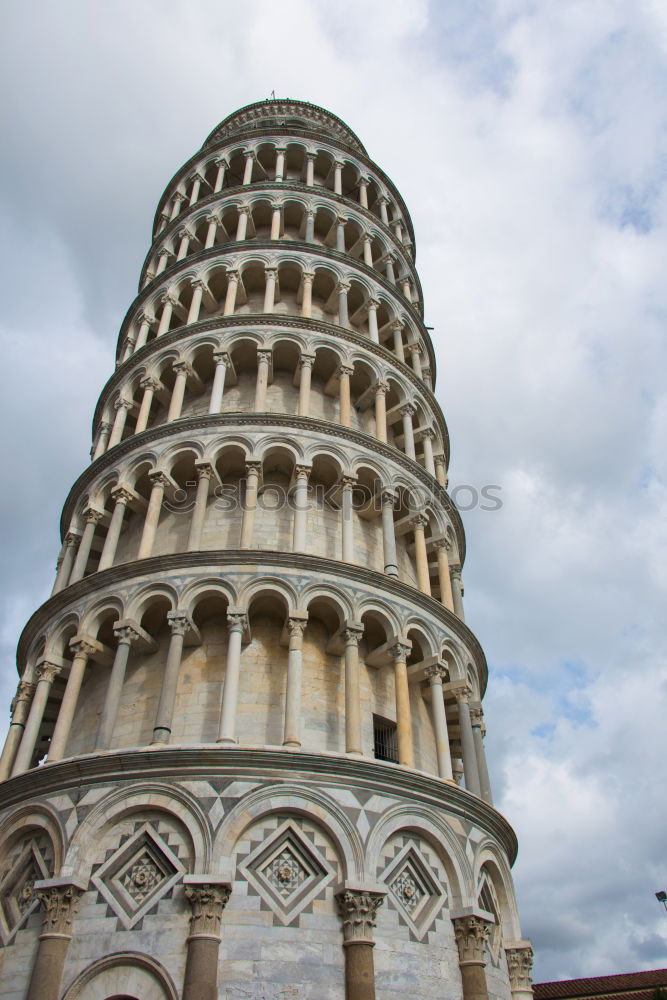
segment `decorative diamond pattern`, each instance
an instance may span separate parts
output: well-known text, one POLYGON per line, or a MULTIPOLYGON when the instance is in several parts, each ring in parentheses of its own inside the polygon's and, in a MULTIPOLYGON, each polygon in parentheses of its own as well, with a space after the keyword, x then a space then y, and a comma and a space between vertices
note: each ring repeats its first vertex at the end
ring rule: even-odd
POLYGON ((10 856, 0 877, 0 902, 2 937, 6 943, 25 921, 38 902, 33 890, 35 881, 49 877, 49 866, 36 839, 31 839, 10 856))
POLYGON ((335 873, 332 867, 311 842, 307 842, 303 833, 293 822, 286 821, 245 859, 240 870, 284 925, 291 922, 334 877, 335 873))
POLYGON ((169 891, 184 872, 183 865, 167 844, 147 822, 137 830, 133 836, 125 840, 92 877, 93 882, 119 918, 124 927, 131 928, 169 891))
POLYGON ((446 900, 444 889, 419 851, 414 843, 408 842, 398 854, 389 863, 381 877, 390 890, 391 897, 397 905, 400 913, 417 938, 423 939, 446 900))

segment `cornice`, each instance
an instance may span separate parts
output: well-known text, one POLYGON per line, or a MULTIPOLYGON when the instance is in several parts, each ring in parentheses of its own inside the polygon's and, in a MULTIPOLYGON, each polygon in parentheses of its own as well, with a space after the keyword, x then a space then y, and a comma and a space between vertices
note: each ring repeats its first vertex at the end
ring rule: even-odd
POLYGON ((224 135, 227 130, 234 130, 234 122, 238 122, 235 131, 255 130, 255 120, 271 115, 278 117, 306 112, 305 119, 306 123, 313 122, 314 129, 332 127, 346 133, 350 141, 349 145, 365 154, 366 150, 359 138, 346 122, 325 108, 310 102, 287 98, 269 98, 262 101, 253 102, 238 109, 226 116, 209 134, 202 145, 203 150, 213 143, 218 134, 224 135))
MULTIPOLYGON (((202 155, 205 151, 207 157, 221 148, 235 145, 235 140, 225 140, 210 146, 202 147, 186 161, 172 177, 163 192, 156 210, 151 235, 156 232, 162 210, 167 199, 172 194, 184 175, 188 174, 202 159, 202 155)), ((414 228, 407 206, 396 185, 386 173, 367 154, 363 155, 356 150, 352 150, 352 157, 369 170, 374 171, 392 193, 401 210, 416 256, 416 248, 414 228)), ((293 127, 287 128, 267 128, 253 129, 254 136, 265 138, 310 138, 317 133, 312 130, 293 127)), ((327 136, 322 140, 333 148, 350 153, 350 148, 343 143, 327 136)))
POLYGON ((239 747, 231 748, 205 744, 193 746, 169 746, 159 749, 139 748, 87 755, 33 768, 0 784, 1 808, 6 809, 86 784, 98 784, 127 780, 134 787, 143 780, 152 781, 159 777, 173 782, 211 777, 255 779, 270 787, 275 784, 276 790, 293 785, 301 778, 318 780, 318 785, 334 784, 356 789, 363 788, 381 795, 393 794, 416 804, 437 809, 485 831, 499 844, 512 866, 517 856, 517 839, 513 829, 503 815, 479 798, 464 789, 430 775, 396 765, 341 755, 239 747))
POLYGON ((71 487, 64 505, 60 522, 61 540, 69 529, 74 505, 90 483, 106 468, 116 465, 119 459, 156 441, 182 436, 192 438, 192 431, 231 427, 253 427, 289 428, 303 431, 311 431, 321 435, 355 443, 363 449, 380 455, 402 468, 425 486, 442 505, 449 516, 456 534, 458 550, 461 566, 465 559, 465 535, 459 512, 445 488, 418 463, 394 448, 363 432, 314 417, 301 417, 289 414, 261 413, 236 412, 199 415, 162 424, 133 435, 113 447, 88 466, 71 487))
POLYGON ((237 327, 276 327, 316 331, 353 344, 366 350, 397 369, 429 403, 438 421, 443 437, 444 453, 449 464, 450 447, 448 430, 442 410, 433 392, 424 381, 418 378, 410 366, 400 360, 385 347, 350 329, 303 317, 288 317, 273 313, 270 323, 266 320, 267 314, 246 314, 242 316, 219 317, 180 327, 149 342, 117 366, 100 393, 94 412, 92 425, 93 435, 107 401, 117 385, 132 369, 145 363, 155 353, 189 338, 209 332, 237 327))
POLYGON ((428 611, 450 634, 454 634, 471 654, 478 672, 481 697, 485 693, 488 677, 488 669, 484 652, 474 633, 461 619, 434 598, 396 579, 366 567, 302 553, 248 549, 228 549, 175 553, 131 561, 91 574, 51 596, 34 612, 22 631, 17 648, 17 663, 22 664, 36 635, 45 630, 52 619, 68 609, 75 602, 106 587, 118 586, 126 581, 153 574, 159 580, 163 579, 165 572, 204 569, 213 565, 221 569, 236 566, 245 566, 278 568, 285 567, 311 573, 319 580, 331 578, 347 583, 354 582, 365 585, 373 591, 401 601, 409 606, 428 611))
MULTIPOLYGON (((208 208, 227 199, 234 200, 250 195, 254 192, 265 194, 272 192, 276 194, 286 191, 301 195, 305 193, 330 199, 337 206, 346 211, 351 208, 388 237, 409 268, 419 291, 419 301, 423 303, 423 293, 414 258, 404 244, 399 243, 390 227, 368 209, 326 188, 312 187, 291 181, 264 181, 251 184, 227 188, 201 198, 194 204, 184 209, 159 232, 153 238, 141 270, 139 287, 142 291, 149 260, 155 249, 156 243, 161 242, 175 230, 181 228, 195 211, 208 208)), ((281 241, 271 241, 274 245, 281 241)))
MULTIPOLYGON (((371 267, 345 253, 326 247, 305 242, 293 241, 286 243, 279 241, 253 239, 220 244, 197 252, 173 263, 141 290, 130 305, 121 324, 117 341, 116 356, 120 356, 124 340, 135 313, 149 297, 155 293, 155 288, 167 284, 182 272, 188 272, 198 265, 219 258, 222 262, 227 255, 239 258, 251 256, 258 251, 270 251, 279 263, 281 253, 286 256, 304 254, 344 265, 351 270, 357 270, 381 286, 416 323, 426 344, 431 368, 435 372, 435 357, 431 341, 422 315, 396 288, 389 280, 371 267)), ((272 316, 273 314, 264 313, 256 315, 272 316)))

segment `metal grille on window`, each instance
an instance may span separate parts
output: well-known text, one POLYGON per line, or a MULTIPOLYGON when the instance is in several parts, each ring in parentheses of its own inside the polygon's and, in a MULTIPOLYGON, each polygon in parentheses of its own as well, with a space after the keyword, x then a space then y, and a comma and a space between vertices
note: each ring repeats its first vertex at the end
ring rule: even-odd
POLYGON ((374 755, 376 759, 396 763, 398 762, 398 753, 396 723, 374 715, 374 755))

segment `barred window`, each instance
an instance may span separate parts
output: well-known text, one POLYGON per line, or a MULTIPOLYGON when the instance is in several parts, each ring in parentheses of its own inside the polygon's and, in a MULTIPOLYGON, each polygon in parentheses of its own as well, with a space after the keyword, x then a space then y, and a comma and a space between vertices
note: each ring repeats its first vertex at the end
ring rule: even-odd
POLYGON ((398 763, 398 757, 397 734, 396 723, 390 720, 374 715, 374 755, 376 759, 391 762, 398 763))

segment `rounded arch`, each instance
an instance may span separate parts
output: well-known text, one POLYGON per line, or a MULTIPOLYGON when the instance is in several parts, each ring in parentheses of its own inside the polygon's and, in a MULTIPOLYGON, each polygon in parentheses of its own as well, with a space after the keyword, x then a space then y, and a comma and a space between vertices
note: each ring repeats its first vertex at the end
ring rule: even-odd
POLYGON ((204 578, 188 585, 181 594, 180 605, 191 617, 199 604, 212 598, 226 602, 229 607, 238 604, 237 592, 230 581, 219 578, 204 578))
POLYGON ((175 610, 179 603, 179 595, 177 589, 166 583, 150 583, 141 589, 137 594, 133 595, 128 604, 127 611, 128 617, 140 621, 152 603, 168 601, 171 610, 175 610))
POLYGON ((253 579, 240 589, 239 596, 239 605, 250 610, 251 606, 263 598, 268 597, 279 602, 285 606, 287 615, 295 613, 298 607, 298 598, 295 588, 287 581, 276 577, 266 576, 253 579))
POLYGON ((296 784, 284 789, 275 786, 259 789, 242 799, 231 811, 221 824, 216 835, 215 855, 230 858, 234 856, 236 844, 250 825, 264 816, 271 814, 302 816, 320 827, 332 840, 338 852, 344 880, 364 877, 363 847, 358 831, 336 802, 323 792, 296 784))
POLYGON ((476 896, 473 904, 480 905, 479 896, 485 875, 491 882, 498 905, 502 936, 505 941, 517 941, 521 939, 521 933, 517 906, 508 863, 497 844, 487 837, 477 845, 473 865, 475 880, 474 884, 476 896))
POLYGON ((10 845, 20 838, 28 837, 32 831, 42 831, 48 836, 53 850, 53 868, 52 875, 60 873, 63 862, 67 837, 65 829, 55 811, 51 810, 47 805, 28 803, 17 808, 4 817, 0 825, 0 856, 6 859, 10 845))
POLYGON ((76 978, 64 994, 63 1000, 106 1000, 111 996, 133 997, 137 1000, 178 1000, 178 993, 174 983, 169 974, 159 961, 142 953, 126 951, 113 953, 90 964, 76 978), (128 994, 127 989, 131 989, 132 993, 128 994))

